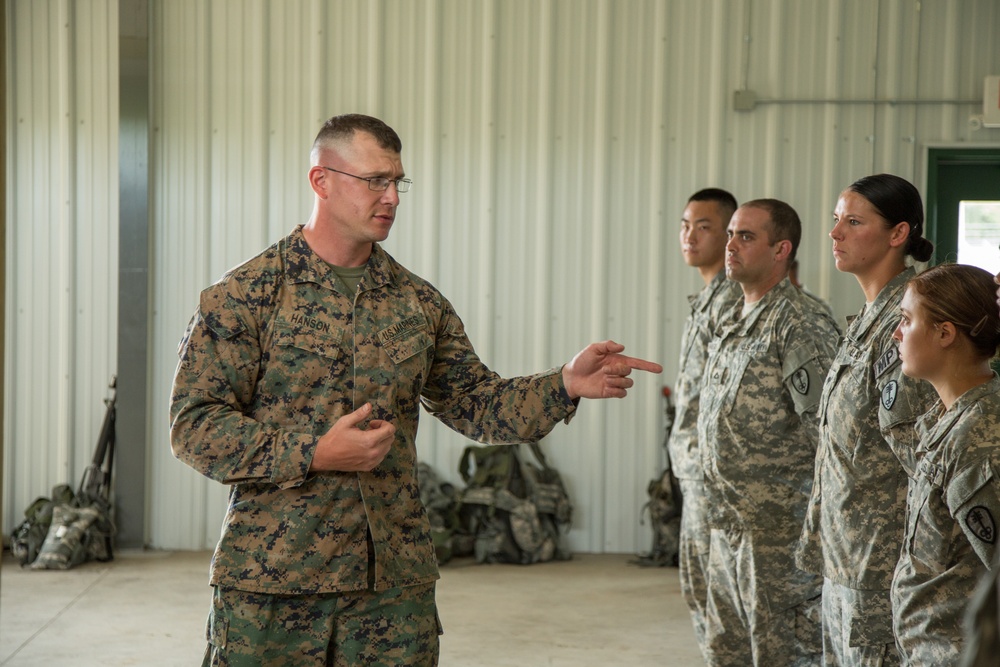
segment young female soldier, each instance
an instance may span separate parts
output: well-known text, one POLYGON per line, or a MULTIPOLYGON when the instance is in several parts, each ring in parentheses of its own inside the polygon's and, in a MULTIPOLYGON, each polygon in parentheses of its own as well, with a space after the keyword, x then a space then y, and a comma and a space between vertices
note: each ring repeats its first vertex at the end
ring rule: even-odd
POLYGON ((820 442, 811 497, 798 561, 801 568, 824 576, 822 610, 823 648, 826 664, 855 667, 899 664, 893 636, 889 588, 900 549, 907 476, 899 460, 911 463, 916 443, 915 420, 929 408, 935 398, 931 386, 902 375, 893 334, 906 281, 916 274, 906 260, 928 261, 934 246, 923 237, 923 209, 918 191, 907 181, 894 175, 880 174, 859 179, 840 194, 834 213, 834 226, 830 234, 837 269, 855 275, 867 302, 850 322, 826 379, 819 409, 820 442))
POLYGON ((1000 325, 992 275, 976 267, 952 264, 936 267, 910 280, 901 304, 902 318, 893 336, 897 340, 904 374, 930 382, 940 399, 918 422, 917 470, 910 475, 903 549, 891 584, 895 637, 905 665, 957 666, 964 643, 963 616, 974 590, 994 559, 1000 508, 1000 381, 989 365, 1000 344, 1000 325))

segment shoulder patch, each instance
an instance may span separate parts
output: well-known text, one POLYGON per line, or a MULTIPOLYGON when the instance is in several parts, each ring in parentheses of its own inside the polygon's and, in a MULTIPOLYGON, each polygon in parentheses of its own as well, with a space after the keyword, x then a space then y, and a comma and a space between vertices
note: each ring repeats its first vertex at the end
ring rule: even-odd
POLYGON ((881 403, 884 409, 889 410, 893 407, 898 393, 898 384, 896 380, 893 380, 886 384, 882 391, 881 398, 881 403))
POLYGON ((974 506, 967 514, 964 521, 972 533, 981 540, 989 544, 994 544, 996 540, 996 525, 991 513, 986 507, 980 506, 974 506))
POLYGON ((893 344, 887 351, 880 356, 873 366, 874 375, 877 379, 880 376, 894 364, 899 358, 898 348, 893 344))
POLYGON ((795 390, 802 395, 807 395, 809 391, 810 381, 810 377, 808 371, 804 368, 800 368, 791 376, 791 382, 795 390))

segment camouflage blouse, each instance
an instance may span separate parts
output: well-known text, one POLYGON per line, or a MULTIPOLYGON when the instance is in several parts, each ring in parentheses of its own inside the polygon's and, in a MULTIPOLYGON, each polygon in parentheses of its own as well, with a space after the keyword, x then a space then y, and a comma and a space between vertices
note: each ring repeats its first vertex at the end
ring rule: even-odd
POLYGON ((702 378, 709 343, 712 337, 714 322, 743 295, 739 284, 726 278, 725 271, 720 271, 705 287, 696 294, 689 297, 691 312, 685 322, 681 344, 679 370, 674 392, 676 415, 668 443, 671 467, 675 476, 679 479, 702 481, 703 477, 698 441, 697 424, 702 378))
POLYGON ((709 506, 709 519, 711 527, 765 530, 779 527, 781 532, 800 528, 811 485, 817 438, 816 412, 821 392, 821 379, 828 370, 839 334, 836 325, 815 302, 806 298, 786 279, 771 289, 741 320, 742 297, 720 321, 705 368, 698 425, 709 506))
POLYGON ((406 270, 376 244, 354 300, 347 296, 331 268, 309 249, 300 227, 255 258, 234 269, 202 293, 199 306, 181 342, 171 401, 171 442, 174 455, 204 475, 231 486, 229 506, 211 568, 211 583, 248 591, 278 594, 302 594, 404 586, 433 581, 438 575, 428 520, 418 494, 415 443, 420 405, 459 433, 483 442, 510 443, 538 440, 575 411, 558 368, 531 376, 503 380, 478 359, 451 304, 429 283, 406 270), (318 439, 341 417, 369 401, 374 407, 370 417, 395 424, 396 439, 384 461, 371 472, 308 472, 318 439), (374 562, 369 567, 369 534, 374 562))
POLYGON ((892 336, 899 320, 899 304, 907 282, 915 272, 907 268, 883 287, 875 301, 851 321, 824 384, 819 419, 821 441, 798 565, 849 588, 887 590, 899 552, 907 476, 901 462, 912 469, 917 439, 914 423, 937 398, 930 384, 903 376, 897 346, 892 336))
POLYGON ((939 401, 916 425, 920 435, 918 468, 909 481, 903 548, 892 582, 892 600, 895 634, 904 656, 911 664, 957 665, 965 639, 964 614, 978 584, 994 560, 997 549, 997 532, 1000 516, 1000 379, 995 374, 991 381, 965 392, 947 411, 939 401))

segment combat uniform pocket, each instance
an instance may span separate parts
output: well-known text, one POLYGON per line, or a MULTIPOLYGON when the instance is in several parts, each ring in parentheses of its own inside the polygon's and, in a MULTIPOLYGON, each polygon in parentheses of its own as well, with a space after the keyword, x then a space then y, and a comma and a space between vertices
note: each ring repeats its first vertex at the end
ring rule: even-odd
POLYGON ((946 500, 949 510, 966 536, 973 549, 987 567, 992 561, 997 540, 997 522, 1000 514, 995 491, 989 490, 983 494, 983 489, 995 485, 995 473, 991 460, 987 458, 964 470, 952 480, 947 489, 946 500))
POLYGON ((226 649, 229 623, 229 619, 224 612, 224 604, 218 590, 213 597, 213 607, 209 615, 206 630, 206 640, 209 645, 209 649, 226 649))
POLYGON ((337 361, 342 356, 341 337, 340 332, 323 333, 313 330, 294 329, 284 325, 277 325, 274 336, 274 345, 283 348, 292 348, 337 361))
POLYGON ((433 340, 429 334, 423 329, 416 329, 404 336, 400 337, 388 342, 383 345, 386 353, 397 367, 415 355, 429 348, 433 345, 433 340))

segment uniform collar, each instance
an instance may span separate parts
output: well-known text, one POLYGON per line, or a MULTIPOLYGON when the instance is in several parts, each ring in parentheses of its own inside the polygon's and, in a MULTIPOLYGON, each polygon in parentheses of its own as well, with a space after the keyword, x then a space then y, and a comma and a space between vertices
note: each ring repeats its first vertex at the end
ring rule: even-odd
POLYGON ((875 300, 870 306, 866 305, 858 316, 849 319, 847 335, 855 340, 862 340, 874 324, 881 319, 883 312, 890 307, 896 307, 899 302, 901 292, 905 289, 906 282, 915 275, 915 268, 907 267, 888 282, 880 291, 875 300))
POLYGON ((728 280, 724 269, 718 272, 709 283, 696 293, 688 296, 689 303, 693 311, 701 311, 707 308, 719 291, 724 288, 728 280))
POLYGON ((1000 393, 1000 379, 995 372, 991 380, 983 384, 973 388, 962 394, 948 410, 944 410, 942 402, 938 400, 927 413, 920 417, 916 425, 917 431, 922 441, 927 435, 926 449, 933 449, 936 445, 951 429, 967 410, 985 396, 1000 393))
MULTIPOLYGON (((304 226, 300 225, 283 241, 282 254, 287 280, 292 283, 312 282, 338 292, 343 291, 335 274, 330 265, 319 257, 308 244, 302 231, 304 226)), ((359 285, 359 292, 394 283, 395 277, 388 254, 377 244, 373 244, 373 249, 366 266, 366 271, 359 285)))
MULTIPOLYGON (((792 299, 795 288, 786 276, 779 283, 774 286, 757 302, 753 305, 752 309, 742 321, 742 332, 745 334, 750 332, 756 326, 757 322, 765 311, 776 301, 780 299, 792 299)), ((741 297, 737 302, 735 308, 737 313, 741 312, 745 302, 745 297, 741 297)))

